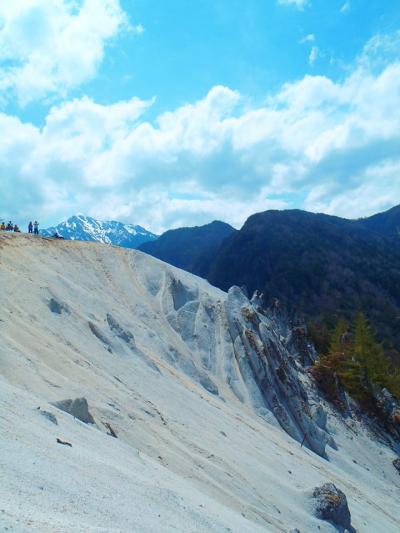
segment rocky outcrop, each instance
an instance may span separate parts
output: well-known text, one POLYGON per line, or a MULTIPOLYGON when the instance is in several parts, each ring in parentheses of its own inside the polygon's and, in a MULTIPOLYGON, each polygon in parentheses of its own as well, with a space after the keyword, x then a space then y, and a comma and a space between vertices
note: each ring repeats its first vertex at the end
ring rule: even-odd
POLYGON ((131 348, 136 349, 136 345, 135 342, 134 337, 131 332, 123 328, 115 318, 111 314, 107 313, 106 318, 108 324, 112 332, 119 338, 131 347, 131 348))
POLYGON ((354 531, 351 525, 351 516, 347 501, 346 495, 332 483, 326 483, 320 487, 315 488, 312 495, 315 513, 318 518, 331 522, 342 529, 350 532, 354 531))
POLYGON ((326 418, 321 407, 317 412, 312 412, 306 389, 300 377, 301 369, 295 359, 285 346, 285 340, 279 332, 280 328, 272 319, 258 311, 238 287, 232 287, 229 291, 225 306, 229 330, 233 343, 236 360, 242 375, 247 377, 247 381, 256 385, 262 397, 266 408, 272 412, 281 426, 287 433, 300 442, 304 442, 308 447, 320 455, 324 457, 326 445, 331 438, 325 430, 326 426, 326 418))
POLYGON ((89 424, 94 424, 95 420, 89 411, 88 404, 86 398, 78 398, 73 400, 71 399, 64 400, 53 403, 54 406, 71 415, 85 423, 89 424))
POLYGON ((390 433, 395 437, 400 437, 400 402, 385 388, 381 389, 375 386, 374 395, 375 399, 378 411, 379 411, 386 426, 390 433))
POLYGON ((133 355, 142 359, 154 371, 159 372, 159 369, 155 363, 141 350, 137 346, 134 336, 131 331, 122 325, 114 316, 107 312, 106 318, 106 322, 109 328, 108 336, 104 334, 93 324, 89 323, 89 326, 93 334, 107 346, 108 344, 108 351, 112 352, 117 351, 121 356, 122 354, 129 355, 133 355), (116 345, 116 341, 122 341, 123 349, 119 349, 116 345))
POLYGON ((103 333, 97 325, 90 321, 89 320, 88 325, 90 330, 97 339, 105 346, 106 346, 109 351, 111 351, 111 345, 110 341, 107 336, 103 333))
POLYGON ((393 465, 395 468, 399 473, 400 475, 400 457, 393 460, 393 465))
POLYGON ((171 326, 180 336, 190 351, 190 358, 179 352, 175 351, 171 362, 211 393, 218 394, 218 389, 214 382, 214 376, 227 384, 235 396, 243 403, 249 403, 258 414, 270 422, 275 419, 289 435, 323 457, 327 443, 332 441, 328 432, 326 414, 321 406, 317 407, 308 397, 306 386, 308 379, 302 365, 303 358, 308 365, 311 357, 302 358, 294 348, 292 329, 284 319, 281 313, 264 308, 261 294, 256 293, 250 301, 240 287, 232 287, 222 301, 209 300, 181 282, 177 282, 171 276, 165 281, 161 300, 164 312, 171 326))

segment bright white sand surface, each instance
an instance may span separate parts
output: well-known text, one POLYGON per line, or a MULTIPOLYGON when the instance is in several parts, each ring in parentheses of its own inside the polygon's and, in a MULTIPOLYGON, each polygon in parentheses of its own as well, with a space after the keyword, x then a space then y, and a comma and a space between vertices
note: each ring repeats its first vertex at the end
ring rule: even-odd
POLYGON ((1 233, 0 238, 0 531, 45 533, 136 532, 287 532, 297 527, 301 533, 337 531, 334 526, 313 517, 309 494, 315 486, 330 480, 347 495, 354 528, 361 532, 399 533, 400 476, 391 464, 395 454, 354 421, 348 424, 330 411, 328 427, 339 449, 327 448, 328 461, 318 456, 286 434, 272 416, 258 417, 252 387, 242 379, 233 359, 227 356, 232 348, 223 307, 227 295, 200 279, 139 252, 96 244, 53 240, 1 233), (50 402, 85 396, 97 425, 87 425, 53 406, 50 402), (109 423, 119 436, 118 440, 108 435, 104 423, 109 423), (43 415, 42 409, 56 415, 57 426, 43 415), (56 438, 72 443, 72 447, 56 443, 56 438), (229 384, 228 376, 236 375, 235 386, 229 384))

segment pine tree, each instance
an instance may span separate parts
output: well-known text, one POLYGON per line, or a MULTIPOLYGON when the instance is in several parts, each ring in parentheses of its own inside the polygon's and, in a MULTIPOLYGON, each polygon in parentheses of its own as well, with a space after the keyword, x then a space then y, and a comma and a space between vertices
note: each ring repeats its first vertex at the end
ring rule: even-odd
POLYGON ((343 319, 339 319, 330 337, 329 350, 329 354, 340 353, 344 353, 347 341, 346 337, 348 330, 348 323, 343 319))
POLYGON ((387 386, 388 379, 390 374, 390 365, 389 360, 385 355, 383 348, 375 339, 372 331, 367 319, 363 314, 359 313, 356 317, 355 322, 354 347, 354 353, 355 357, 361 366, 363 370, 365 385, 370 387, 374 384, 384 387, 387 386))

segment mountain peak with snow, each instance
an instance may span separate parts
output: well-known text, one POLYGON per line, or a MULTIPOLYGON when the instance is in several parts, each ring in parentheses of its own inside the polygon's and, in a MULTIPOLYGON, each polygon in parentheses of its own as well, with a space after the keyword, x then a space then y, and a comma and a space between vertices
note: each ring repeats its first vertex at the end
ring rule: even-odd
POLYGON ((158 236, 139 225, 125 224, 121 222, 113 220, 109 221, 100 221, 92 217, 80 213, 72 216, 56 226, 41 230, 41 235, 46 236, 53 236, 57 231, 64 239, 94 242, 115 245, 128 248, 137 248, 143 243, 157 239, 158 236))

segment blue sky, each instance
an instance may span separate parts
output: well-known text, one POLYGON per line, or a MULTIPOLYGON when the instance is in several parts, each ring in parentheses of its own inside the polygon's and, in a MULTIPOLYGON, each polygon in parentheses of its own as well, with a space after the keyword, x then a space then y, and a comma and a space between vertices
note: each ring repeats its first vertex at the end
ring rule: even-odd
POLYGON ((394 0, 192 0, 17 0, 0 7, 0 180, 3 192, 0 198, 0 215, 24 222, 31 217, 40 218, 43 225, 54 223, 76 212, 137 223, 159 232, 169 227, 204 223, 219 217, 239 227, 252 212, 273 208, 302 208, 350 217, 365 216, 400 202, 400 105, 400 4, 394 0))

